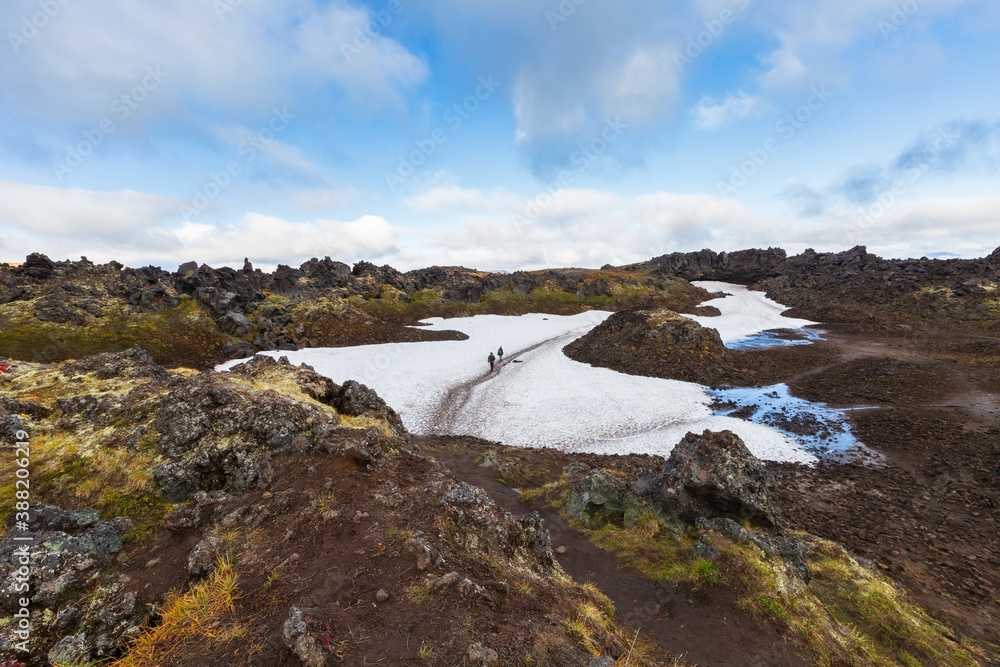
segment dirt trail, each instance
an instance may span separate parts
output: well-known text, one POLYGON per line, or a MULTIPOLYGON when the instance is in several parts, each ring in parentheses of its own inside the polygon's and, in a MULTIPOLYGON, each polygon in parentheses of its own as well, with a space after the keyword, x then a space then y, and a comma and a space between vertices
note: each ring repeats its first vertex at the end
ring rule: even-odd
POLYGON ((431 432, 437 434, 452 434, 461 414, 467 406, 473 390, 478 386, 486 382, 502 371, 503 367, 513 363, 522 363, 522 357, 538 349, 577 335, 578 334, 565 334, 516 351, 511 354, 505 354, 503 360, 498 360, 494 371, 487 371, 472 379, 451 388, 434 411, 431 432))
MULTIPOLYGON (((550 507, 537 507, 553 539, 553 547, 565 550, 556 557, 566 572, 580 583, 592 582, 614 602, 617 618, 640 630, 667 651, 683 655, 689 661, 706 667, 739 664, 753 667, 807 665, 812 663, 800 655, 800 649, 787 641, 774 626, 751 618, 736 609, 734 593, 720 588, 695 591, 690 586, 651 581, 633 570, 620 567, 613 555, 591 544, 575 531, 550 507)), ((425 447, 459 479, 485 489, 503 509, 516 514, 525 514, 529 511, 519 500, 518 492, 496 482, 496 471, 475 465, 475 460, 489 444, 471 437, 426 437, 418 440, 425 447)), ((538 456, 538 467, 552 466, 550 459, 562 459, 561 453, 525 449, 527 454, 538 456)))

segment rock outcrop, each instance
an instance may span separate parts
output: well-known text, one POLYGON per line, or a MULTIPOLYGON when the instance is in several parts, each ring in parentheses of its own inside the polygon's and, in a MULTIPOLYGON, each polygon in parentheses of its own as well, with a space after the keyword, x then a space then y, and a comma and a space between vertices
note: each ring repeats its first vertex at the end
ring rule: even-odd
MULTIPOLYGON (((49 660, 60 664, 68 658, 70 662, 88 655, 103 657, 111 656, 118 645, 137 632, 140 625, 148 619, 148 610, 137 608, 134 595, 112 585, 102 594, 77 604, 67 604, 66 599, 72 592, 95 584, 101 577, 103 568, 122 552, 122 538, 133 524, 122 516, 102 523, 97 512, 90 509, 67 511, 57 506, 31 502, 25 514, 30 518, 22 522, 14 512, 7 519, 6 533, 0 539, 0 570, 4 579, 0 583, 0 610, 10 614, 20 613, 23 598, 30 601, 29 608, 39 615, 46 614, 52 621, 50 625, 35 624, 36 640, 51 643, 60 639, 48 652, 49 660), (86 632, 60 638, 60 631, 75 627, 84 618, 90 619, 86 632), (34 539, 25 542, 18 539, 27 535, 34 539)), ((16 636, 0 635, 0 655, 12 654, 16 636)))
POLYGON ((787 255, 781 248, 769 248, 765 250, 755 249, 717 253, 708 249, 689 253, 674 253, 657 257, 649 260, 648 265, 659 273, 675 275, 690 281, 701 280, 710 280, 749 284, 784 274, 787 255))
POLYGON ((785 525, 779 513, 770 500, 775 488, 771 475, 737 435, 729 431, 714 433, 707 430, 700 435, 689 433, 675 446, 662 471, 655 475, 638 479, 632 486, 633 492, 660 510, 692 524, 699 519, 729 519, 737 521, 744 520, 769 530, 780 530, 785 525))
POLYGON ((564 351, 570 358, 583 363, 623 370, 630 373, 715 385, 732 379, 736 355, 724 346, 718 332, 665 308, 633 309, 616 313, 586 334, 565 347, 564 351))

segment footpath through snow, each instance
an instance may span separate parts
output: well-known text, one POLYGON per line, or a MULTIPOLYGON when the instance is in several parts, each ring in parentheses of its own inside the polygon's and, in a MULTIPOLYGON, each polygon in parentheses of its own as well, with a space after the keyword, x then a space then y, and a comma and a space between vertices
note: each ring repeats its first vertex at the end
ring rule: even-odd
MULTIPOLYGON (((712 413, 713 397, 699 384, 634 376, 575 362, 564 355, 561 349, 609 317, 610 313, 593 311, 573 316, 530 314, 518 317, 488 315, 465 318, 427 320, 428 329, 462 331, 469 340, 405 343, 339 348, 319 348, 288 352, 268 352, 272 356, 287 356, 292 363, 307 363, 339 384, 353 378, 371 387, 396 409, 411 433, 469 435, 517 446, 550 447, 568 451, 598 453, 648 453, 666 456, 688 431, 729 429, 741 436, 755 456, 766 460, 812 462, 817 458, 789 436, 771 427, 712 413), (502 345, 507 353, 499 370, 490 374, 486 356, 502 345)), ((701 284, 715 291, 725 291, 734 296, 710 302, 724 313, 718 318, 696 318, 705 326, 717 326, 726 343, 752 336, 766 328, 796 328, 810 323, 781 317, 781 306, 739 286, 722 283, 701 284)), ((221 365, 219 371, 233 366, 238 360, 221 365)))

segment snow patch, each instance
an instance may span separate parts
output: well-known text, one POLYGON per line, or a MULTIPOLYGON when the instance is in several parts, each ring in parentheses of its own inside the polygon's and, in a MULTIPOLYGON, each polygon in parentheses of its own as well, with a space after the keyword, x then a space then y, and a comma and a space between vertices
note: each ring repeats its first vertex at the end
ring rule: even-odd
MULTIPOLYGON (((728 429, 738 434, 759 459, 812 463, 817 459, 788 435, 766 426, 712 413, 713 398, 698 384, 628 375, 570 360, 561 349, 603 322, 611 313, 593 311, 573 316, 530 314, 518 317, 487 315, 465 318, 427 320, 429 330, 458 330, 469 336, 468 340, 405 343, 264 353, 274 357, 286 356, 293 364, 307 363, 339 384, 352 378, 371 387, 399 413, 407 429, 416 434, 447 433, 475 436, 517 446, 550 447, 567 451, 609 454, 644 453, 666 456, 688 431, 728 429), (460 401, 455 418, 446 424, 437 423, 446 397, 455 400, 457 388, 460 401), (502 345, 507 352, 497 373, 490 373, 486 357, 502 345)), ((750 308, 745 316, 771 329, 774 317, 756 318, 750 308)), ((736 332, 739 315, 730 310, 731 328, 736 332)), ((241 362, 235 359, 218 367, 221 371, 241 362)), ((740 324, 738 331, 749 332, 755 325, 740 324)))
POLYGON ((753 339, 763 332, 781 329, 801 329, 818 323, 802 319, 785 317, 782 313, 790 309, 768 298, 763 292, 751 291, 745 286, 713 281, 697 281, 692 284, 712 292, 724 292, 726 296, 705 301, 700 306, 715 306, 722 314, 714 317, 706 316, 684 315, 705 327, 717 329, 726 347, 734 348, 748 345, 739 343, 753 339))

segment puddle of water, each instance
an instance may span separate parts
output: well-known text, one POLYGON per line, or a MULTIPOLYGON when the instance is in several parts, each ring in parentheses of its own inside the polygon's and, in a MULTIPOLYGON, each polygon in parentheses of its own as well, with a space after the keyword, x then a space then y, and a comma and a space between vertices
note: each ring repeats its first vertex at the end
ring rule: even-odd
POLYGON ((876 456, 856 438, 842 410, 830 408, 824 404, 812 402, 792 396, 787 385, 779 384, 760 388, 707 389, 708 394, 717 400, 712 411, 719 416, 738 417, 754 423, 771 427, 786 435, 808 451, 821 458, 840 459, 872 458, 876 456))
POLYGON ((724 344, 727 348, 735 350, 746 349, 758 349, 781 346, 808 345, 815 341, 822 340, 821 331, 804 328, 775 331, 764 331, 749 337, 724 344), (786 338, 788 331, 804 336, 804 338, 786 338))

